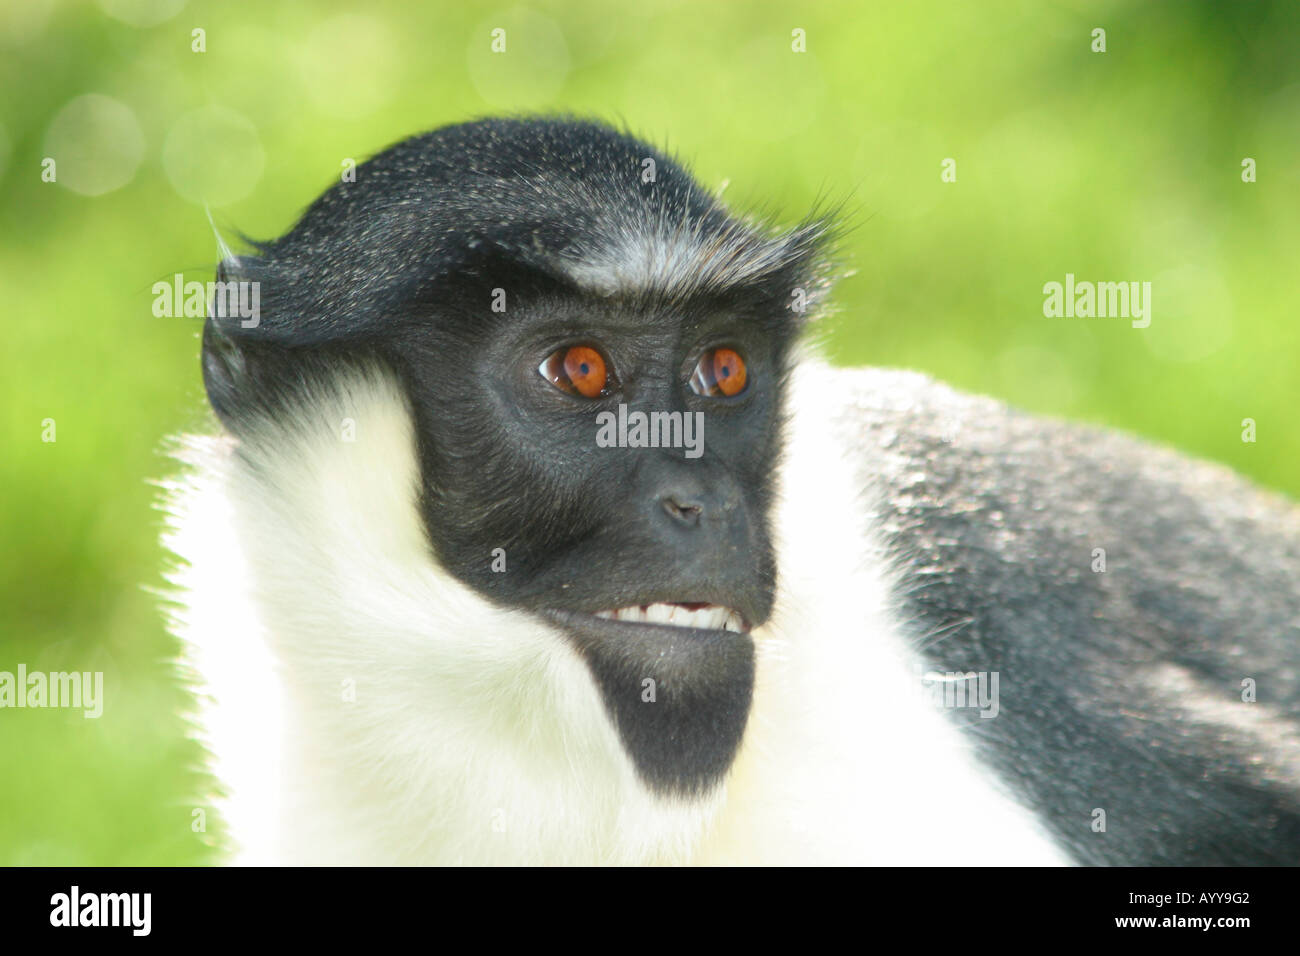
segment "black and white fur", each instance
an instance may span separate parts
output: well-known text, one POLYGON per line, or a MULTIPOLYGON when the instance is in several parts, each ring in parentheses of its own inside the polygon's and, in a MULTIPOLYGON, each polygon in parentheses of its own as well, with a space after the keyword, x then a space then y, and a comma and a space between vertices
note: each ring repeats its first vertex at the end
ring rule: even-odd
POLYGON ((179 557, 174 625, 202 682, 201 716, 239 861, 305 863, 681 863, 819 862, 977 864, 1294 862, 1300 847, 1300 513, 1222 470, 1111 434, 1029 417, 905 372, 830 369, 807 353, 792 290, 816 304, 827 292, 823 222, 774 236, 734 217, 673 161, 648 145, 596 123, 543 119, 482 121, 444 129, 397 144, 324 194, 284 238, 220 265, 220 278, 261 282, 261 324, 210 318, 204 330, 204 377, 224 433, 184 440, 185 475, 171 487, 169 545, 179 557), (533 370, 555 342, 607 337, 630 405, 706 411, 705 455, 695 463, 659 450, 594 448, 590 407, 563 404, 533 370), (680 386, 701 343, 741 342, 751 360, 751 389, 744 401, 702 406, 680 386), (594 622, 593 611, 657 601, 703 601, 737 609, 752 626, 744 633, 594 622), (920 685, 927 671, 999 673, 999 715, 935 708, 920 685), (663 515, 661 502, 689 497, 706 519, 697 527, 663 515), (1258 681, 1258 703, 1241 702, 1242 679, 1258 681), (644 677, 659 681, 658 701, 641 699, 644 677), (507 312, 490 311, 493 290, 506 289, 507 312), (1107 571, 1090 570, 1097 547, 1107 549, 1107 571), (491 570, 499 546, 509 570, 491 570))

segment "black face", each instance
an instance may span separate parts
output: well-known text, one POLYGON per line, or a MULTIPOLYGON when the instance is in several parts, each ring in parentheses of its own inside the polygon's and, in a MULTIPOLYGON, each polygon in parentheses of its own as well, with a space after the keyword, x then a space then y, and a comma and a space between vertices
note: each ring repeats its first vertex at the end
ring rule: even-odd
POLYGON ((204 376, 215 409, 234 431, 297 396, 303 382, 330 378, 351 362, 379 362, 400 377, 414 410, 422 481, 420 508, 435 557, 449 572, 495 602, 534 613, 563 630, 586 659, 642 778, 662 792, 696 792, 719 780, 734 756, 748 716, 755 657, 748 631, 770 615, 777 573, 769 528, 784 376, 800 317, 790 307, 795 289, 817 289, 814 230, 769 240, 734 222, 673 163, 645 145, 596 125, 549 121, 496 121, 452 128, 402 143, 360 168, 357 183, 334 186, 291 233, 220 277, 262 281, 263 314, 258 329, 210 318, 204 337, 204 376), (654 281, 618 283, 628 235, 661 228, 674 223, 686 250, 729 247, 728 268, 682 253, 688 276, 654 271, 654 281), (688 447, 607 447, 621 416, 634 446, 638 414, 688 447), (657 164, 653 183, 641 176, 647 156, 657 164))

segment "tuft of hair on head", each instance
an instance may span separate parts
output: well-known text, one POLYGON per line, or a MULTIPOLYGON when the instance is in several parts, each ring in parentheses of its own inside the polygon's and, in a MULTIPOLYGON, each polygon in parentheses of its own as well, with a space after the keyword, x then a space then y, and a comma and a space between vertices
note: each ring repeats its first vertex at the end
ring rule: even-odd
POLYGON ((237 270, 239 263, 238 257, 234 254, 226 240, 222 235, 215 223, 210 206, 205 202, 204 207, 207 218, 215 239, 219 264, 229 263, 237 270))

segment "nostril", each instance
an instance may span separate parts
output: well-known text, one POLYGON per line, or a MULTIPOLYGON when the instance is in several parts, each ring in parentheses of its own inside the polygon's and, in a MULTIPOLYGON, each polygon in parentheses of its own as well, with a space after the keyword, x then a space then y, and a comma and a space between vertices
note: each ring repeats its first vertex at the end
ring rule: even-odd
POLYGON ((664 509, 670 516, 681 522, 693 525, 698 523, 703 508, 700 504, 690 501, 682 501, 672 496, 661 499, 664 509))

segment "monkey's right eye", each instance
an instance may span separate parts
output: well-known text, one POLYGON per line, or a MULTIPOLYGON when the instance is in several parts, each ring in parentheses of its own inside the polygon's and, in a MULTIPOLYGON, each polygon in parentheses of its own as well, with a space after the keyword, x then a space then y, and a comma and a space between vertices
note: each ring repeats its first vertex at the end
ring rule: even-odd
POLYGON ((589 345, 576 345, 562 348, 551 354, 537 369, 540 374, 558 388, 568 393, 594 399, 610 393, 614 383, 604 358, 599 351, 589 345))

